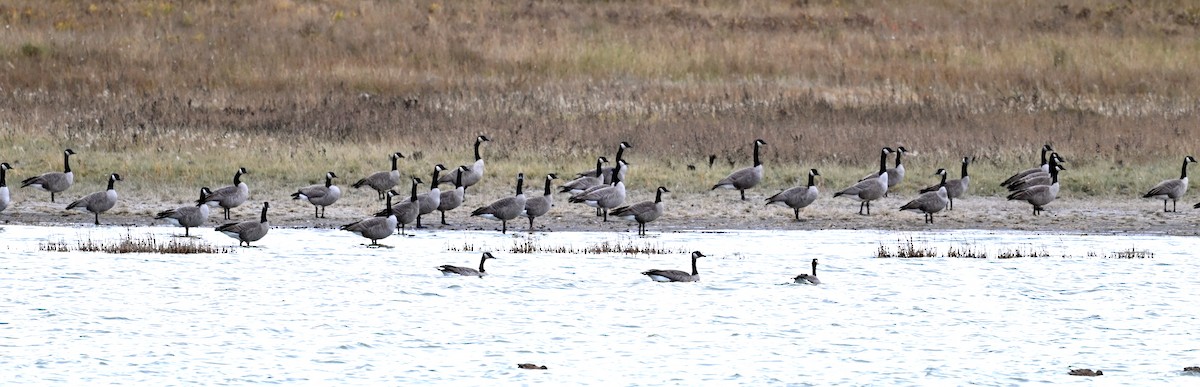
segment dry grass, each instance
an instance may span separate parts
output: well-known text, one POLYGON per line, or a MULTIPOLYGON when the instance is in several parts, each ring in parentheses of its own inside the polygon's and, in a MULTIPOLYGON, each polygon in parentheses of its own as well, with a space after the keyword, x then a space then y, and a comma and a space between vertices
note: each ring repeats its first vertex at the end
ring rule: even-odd
MULTIPOLYGON (((641 171, 629 185, 701 190, 735 166, 747 166, 752 139, 765 139, 769 181, 783 187, 816 166, 828 177, 824 188, 836 189, 871 171, 878 146, 902 144, 913 151, 914 175, 954 166, 963 154, 979 157, 974 172, 978 180, 993 181, 1034 163, 1036 147, 1051 141, 1072 163, 1062 180, 1081 195, 1132 195, 1175 173, 1179 158, 1200 148, 1194 63, 1200 63, 1200 7, 1185 1, 958 2, 938 0, 896 3, 757 0, 700 5, 685 1, 640 2, 340 1, 175 2, 122 0, 106 2, 18 0, 0 4, 0 15, 7 27, 0 39, 0 141, 6 158, 28 175, 58 168, 62 147, 80 151, 81 180, 117 170, 130 177, 128 186, 166 197, 190 196, 196 186, 222 184, 239 164, 259 173, 251 178, 279 195, 332 169, 349 179, 384 168, 389 151, 419 155, 405 161, 406 172, 424 174, 433 163, 460 164, 469 161, 469 140, 482 132, 496 140, 484 153, 497 176, 583 170, 622 139, 635 144, 629 158, 641 171), (701 164, 712 153, 721 161, 711 170, 701 164)), ((511 190, 509 181, 495 179, 488 190, 511 190)), ((980 194, 995 194, 992 184, 978 184, 980 194)))
MULTIPOLYGON (((687 252, 686 251, 648 242, 640 243, 631 240, 603 241, 588 244, 582 247, 577 247, 573 245, 548 245, 535 235, 523 235, 514 238, 512 246, 508 248, 508 252, 521 254, 544 253, 573 254, 606 254, 617 253, 629 255, 646 254, 674 254, 687 252)), ((465 242, 461 245, 447 245, 446 250, 451 251, 478 251, 478 246, 470 242, 465 242)))
POLYGON ((230 253, 235 251, 229 247, 215 246, 199 240, 189 239, 181 240, 177 238, 173 238, 164 242, 159 240, 153 235, 147 235, 143 237, 136 237, 131 234, 127 234, 117 240, 96 241, 90 238, 82 238, 72 246, 63 241, 55 242, 45 242, 39 244, 39 251, 60 252, 80 251, 85 252, 102 252, 114 254, 137 253, 182 254, 199 254, 230 253))

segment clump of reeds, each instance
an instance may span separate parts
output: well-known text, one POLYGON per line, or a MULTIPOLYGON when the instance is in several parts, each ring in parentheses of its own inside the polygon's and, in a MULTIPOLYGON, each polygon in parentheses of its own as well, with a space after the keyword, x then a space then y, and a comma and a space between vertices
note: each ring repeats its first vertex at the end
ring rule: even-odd
POLYGON ((962 246, 952 246, 947 249, 946 257, 955 258, 988 258, 986 251, 980 250, 974 245, 964 245, 962 246))
POLYGON ((1087 257, 1092 258, 1130 259, 1150 259, 1154 257, 1154 253, 1147 250, 1138 250, 1131 246, 1128 250, 1122 250, 1111 253, 1098 253, 1093 251, 1087 252, 1087 257))
POLYGON ((39 250, 54 252, 69 252, 73 251, 92 252, 100 252, 116 254, 135 253, 184 254, 196 254, 229 253, 235 251, 231 248, 226 246, 215 246, 199 240, 189 239, 185 240, 173 239, 161 243, 153 234, 142 237, 136 237, 131 234, 127 234, 119 239, 98 241, 91 238, 82 239, 71 245, 63 241, 39 243, 39 250))
POLYGON ((910 258, 933 257, 938 256, 936 248, 929 246, 918 246, 910 237, 907 241, 903 240, 898 241, 898 245, 894 254, 890 249, 881 244, 877 251, 877 257, 882 258, 910 258))
POLYGON ((996 258, 1003 259, 1035 257, 1049 257, 1050 255, 1048 251, 1043 247, 1039 249, 1031 246, 1024 248, 1018 246, 1014 248, 1002 250, 997 254, 996 258))

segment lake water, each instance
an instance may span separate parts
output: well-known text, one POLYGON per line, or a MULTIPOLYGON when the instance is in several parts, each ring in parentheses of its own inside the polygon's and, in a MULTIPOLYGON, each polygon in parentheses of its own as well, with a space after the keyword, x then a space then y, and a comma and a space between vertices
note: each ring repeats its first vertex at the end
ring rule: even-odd
MULTIPOLYGON (((1186 366, 1200 365, 1199 277, 1195 261, 1196 237, 1100 236, 981 231, 898 233, 879 231, 757 231, 669 233, 637 238, 627 234, 570 232, 512 236, 491 232, 417 232, 415 237, 385 239, 390 249, 366 249, 363 238, 337 230, 275 229, 255 246, 224 254, 168 255, 38 251, 41 243, 156 235, 162 239, 181 230, 167 227, 120 228, 5 226, 0 231, 0 385, 201 384, 414 385, 829 385, 833 384, 984 385, 1099 383, 1118 385, 1197 385, 1200 377, 1180 372, 1186 366), (940 250, 964 245, 993 256, 1005 251, 1038 251, 1051 257, 1005 259, 931 258, 875 258, 880 245, 892 249, 908 241, 940 250), (679 251, 668 254, 511 253, 515 245, 580 249, 606 242, 679 251), (639 272, 654 268, 687 270, 692 249, 709 255, 699 261, 702 283, 654 283, 639 272), (485 278, 443 277, 435 268, 443 264, 476 267, 482 250, 495 251, 485 278), (818 257, 821 286, 792 285, 791 278, 810 269, 810 259, 818 257), (1095 379, 1066 375, 1069 367, 1102 369, 1106 375, 1095 379), (1138 259, 1112 258, 1131 249, 1154 257, 1138 259), (549 370, 520 370, 516 363, 547 365, 549 370)), ((230 247, 237 242, 209 229, 197 230, 203 241, 230 247)))

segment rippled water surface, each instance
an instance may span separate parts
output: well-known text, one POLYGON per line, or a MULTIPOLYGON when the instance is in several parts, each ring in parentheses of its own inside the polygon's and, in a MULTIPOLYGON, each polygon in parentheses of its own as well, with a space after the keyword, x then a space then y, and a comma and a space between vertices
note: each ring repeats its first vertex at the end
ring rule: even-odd
MULTIPOLYGON (((0 231, 0 384, 293 384, 345 385, 388 384, 519 385, 523 384, 678 385, 980 384, 984 385, 1088 383, 1181 385, 1200 384, 1200 377, 1180 372, 1184 366, 1200 365, 1199 274, 1194 261, 1195 237, 1097 236, 978 231, 927 233, 844 231, 670 233, 641 238, 605 233, 553 233, 514 237, 491 232, 418 232, 415 237, 386 239, 392 249, 367 249, 359 237, 339 230, 275 229, 255 247, 228 254, 185 255, 42 252, 39 243, 114 240, 125 234, 167 236, 180 231, 172 228, 87 228, 7 226, 0 231), (925 258, 873 258, 881 245, 893 250, 911 239, 918 247, 969 247, 993 256, 1003 251, 1038 251, 1052 257, 1005 259, 925 258), (582 249, 605 241, 680 251, 653 255, 541 253, 509 253, 515 244, 582 249), (688 250, 702 250, 700 283, 654 283, 638 273, 647 269, 688 269, 688 250), (488 262, 486 278, 444 277, 434 268, 443 264, 476 267, 482 250, 493 250, 499 259, 488 262), (821 286, 795 285, 790 278, 808 270, 811 258, 819 258, 821 286), (1106 375, 1096 379, 1066 376, 1070 366, 1103 369, 1106 375), (1148 259, 1105 258, 1132 249, 1154 254, 1148 259), (516 363, 547 365, 546 371, 519 370, 516 363)), ((237 242, 206 229, 194 231, 213 244, 232 245, 237 242)))

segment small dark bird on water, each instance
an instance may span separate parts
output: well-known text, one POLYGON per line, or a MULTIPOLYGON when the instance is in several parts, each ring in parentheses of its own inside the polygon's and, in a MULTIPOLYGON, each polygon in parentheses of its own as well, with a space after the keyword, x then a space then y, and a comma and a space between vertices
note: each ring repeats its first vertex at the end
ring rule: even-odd
POLYGON ((1094 371, 1090 369, 1073 369, 1069 371, 1069 375, 1080 376, 1102 376, 1103 372, 1100 370, 1096 370, 1094 371))
POLYGON ((540 366, 534 364, 528 363, 520 363, 519 365, 518 363, 518 368, 523 369, 539 369, 544 370, 549 368, 544 365, 540 366))

